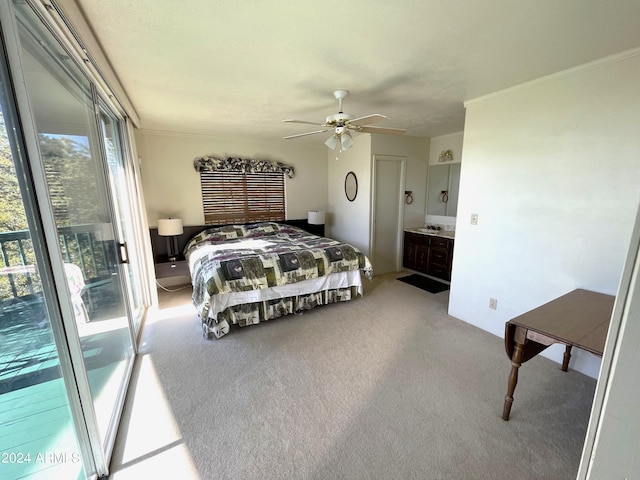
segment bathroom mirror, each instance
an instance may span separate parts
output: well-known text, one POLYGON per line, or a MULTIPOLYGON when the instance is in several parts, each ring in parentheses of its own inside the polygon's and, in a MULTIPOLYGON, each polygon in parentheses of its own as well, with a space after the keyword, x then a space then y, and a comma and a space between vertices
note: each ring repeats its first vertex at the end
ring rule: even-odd
POLYGON ((461 163, 453 163, 451 164, 438 164, 429 166, 427 193, 427 214, 456 217, 457 212, 458 199, 461 163))
POLYGON ((358 189, 358 185, 357 178, 354 172, 350 171, 352 172, 348 172, 345 178, 345 195, 350 202, 354 201, 357 195, 358 189))

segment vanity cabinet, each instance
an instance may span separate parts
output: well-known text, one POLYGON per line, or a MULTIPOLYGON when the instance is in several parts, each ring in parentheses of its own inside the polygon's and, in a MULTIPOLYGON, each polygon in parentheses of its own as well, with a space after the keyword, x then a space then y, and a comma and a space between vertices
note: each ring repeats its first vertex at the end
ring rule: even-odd
POLYGON ((410 269, 438 278, 449 281, 451 278, 451 270, 454 239, 442 237, 430 235, 425 235, 409 232, 405 232, 404 237, 404 243, 403 266, 410 269))
POLYGON ((453 245, 453 239, 432 236, 430 239, 430 243, 427 264, 427 274, 439 278, 449 281, 451 278, 451 272, 453 245))
POLYGON ((425 236, 408 232, 405 232, 404 243, 403 265, 414 270, 422 271, 426 272, 428 262, 429 248, 428 242, 424 244, 425 236))

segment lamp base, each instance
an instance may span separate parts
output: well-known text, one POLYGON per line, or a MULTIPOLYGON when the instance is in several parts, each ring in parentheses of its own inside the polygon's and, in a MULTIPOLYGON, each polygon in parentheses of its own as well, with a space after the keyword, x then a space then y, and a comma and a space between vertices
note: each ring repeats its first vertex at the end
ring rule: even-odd
POLYGON ((178 243, 177 236, 168 236, 166 242, 167 240, 167 255, 170 262, 176 261, 178 256, 178 243))

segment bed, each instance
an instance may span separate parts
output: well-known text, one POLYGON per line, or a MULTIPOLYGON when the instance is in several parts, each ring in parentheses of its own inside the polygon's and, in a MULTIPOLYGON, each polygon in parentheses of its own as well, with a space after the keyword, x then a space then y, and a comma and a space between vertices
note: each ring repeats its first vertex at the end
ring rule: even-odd
POLYGON ((245 326, 291 314, 300 313, 320 305, 353 300, 363 294, 361 274, 368 278, 372 277, 372 267, 368 258, 357 248, 343 242, 310 234, 299 227, 271 222, 253 224, 231 225, 209 228, 190 238, 184 249, 190 272, 193 289, 193 303, 202 322, 203 335, 209 339, 212 333, 217 339, 226 335, 234 324, 245 326))

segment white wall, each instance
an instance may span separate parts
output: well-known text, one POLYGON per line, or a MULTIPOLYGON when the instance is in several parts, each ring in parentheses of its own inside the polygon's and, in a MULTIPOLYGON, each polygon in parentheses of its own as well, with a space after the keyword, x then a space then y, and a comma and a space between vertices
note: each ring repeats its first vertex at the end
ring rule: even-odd
POLYGON ((420 225, 424 222, 425 209, 428 154, 430 141, 426 138, 405 136, 369 135, 355 135, 353 148, 338 154, 330 149, 327 157, 329 182, 328 186, 329 196, 329 207, 328 234, 332 237, 352 244, 363 251, 366 255, 371 256, 371 243, 370 234, 373 155, 379 155, 406 156, 406 182, 405 189, 413 192, 414 202, 410 205, 405 204, 404 219, 404 226, 420 225), (358 194, 354 202, 348 202, 344 192, 344 178, 349 171, 353 171, 358 179, 358 194))
POLYGON ((295 167, 295 177, 286 181, 287 219, 306 219, 308 210, 325 210, 327 206, 327 174, 326 147, 283 142, 263 142, 246 139, 152 132, 143 130, 136 132, 136 141, 139 155, 142 161, 141 172, 148 218, 150 226, 156 226, 158 218, 169 216, 182 218, 185 225, 203 225, 204 221, 199 175, 193 168, 193 159, 210 154, 221 157, 234 156, 249 158, 276 160, 295 167))
MULTIPOLYGON (((576 288, 583 288, 610 294, 616 293, 640 197, 640 107, 640 57, 637 51, 556 75, 467 103, 460 194, 449 308, 450 314, 502 337, 506 321, 576 288), (498 310, 488 309, 489 297, 498 298, 498 310), (468 222, 472 213, 480 215, 475 227, 468 222)), ((599 358, 578 349, 573 356, 571 367, 593 377, 598 375, 599 358)), ((546 355, 560 363, 563 349, 556 345, 546 351, 546 355)))
POLYGON ((352 244, 368 256, 369 252, 370 198, 371 188, 371 146, 370 135, 355 135, 353 147, 346 151, 338 153, 325 147, 325 163, 328 169, 328 203, 326 232, 328 236, 352 244), (358 190, 356 198, 353 202, 348 201, 345 194, 344 185, 346 174, 351 171, 355 172, 358 182, 358 190))
POLYGON ((446 163, 460 163, 462 159, 463 139, 464 132, 461 131, 450 134, 431 138, 429 153, 429 165, 440 164, 439 160, 439 156, 442 151, 448 150, 452 150, 453 156, 453 160, 446 163))

